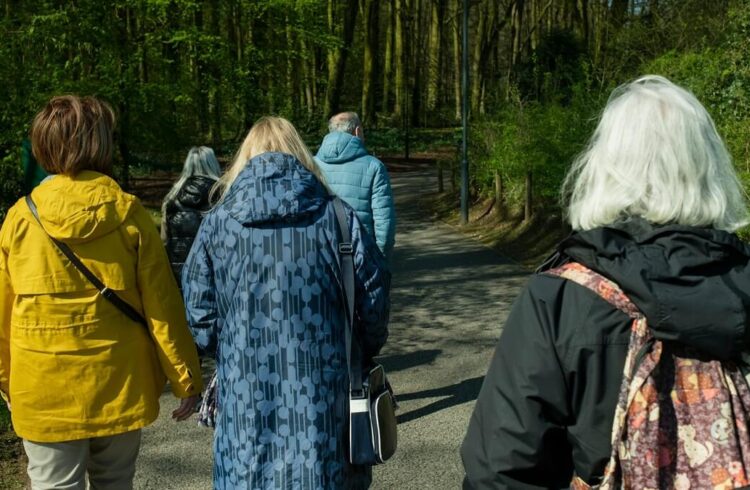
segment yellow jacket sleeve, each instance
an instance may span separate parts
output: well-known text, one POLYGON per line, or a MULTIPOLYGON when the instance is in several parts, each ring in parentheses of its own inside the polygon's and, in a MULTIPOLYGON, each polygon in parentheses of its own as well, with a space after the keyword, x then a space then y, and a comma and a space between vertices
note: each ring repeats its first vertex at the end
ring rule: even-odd
POLYGON ((175 396, 182 398, 199 394, 203 387, 197 351, 187 326, 183 301, 168 261, 167 255, 156 228, 147 212, 140 204, 136 204, 133 213, 133 218, 139 230, 138 259, 137 275, 144 315, 154 341, 162 368, 170 382, 175 396))

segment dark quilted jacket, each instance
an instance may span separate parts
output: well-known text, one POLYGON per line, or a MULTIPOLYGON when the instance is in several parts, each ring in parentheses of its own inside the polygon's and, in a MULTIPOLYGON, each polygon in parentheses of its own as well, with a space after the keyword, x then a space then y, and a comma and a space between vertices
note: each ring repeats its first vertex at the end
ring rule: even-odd
POLYGON ((210 209, 209 198, 209 191, 216 181, 210 178, 202 176, 194 176, 189 178, 175 197, 164 202, 162 209, 162 229, 161 233, 175 277, 179 280, 182 268, 200 226, 204 213, 210 209))

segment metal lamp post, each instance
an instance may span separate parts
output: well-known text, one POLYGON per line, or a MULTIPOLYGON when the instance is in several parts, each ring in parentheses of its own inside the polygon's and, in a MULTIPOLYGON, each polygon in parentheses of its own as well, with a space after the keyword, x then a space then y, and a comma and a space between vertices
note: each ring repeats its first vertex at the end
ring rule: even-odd
POLYGON ((462 152, 461 175, 461 224, 467 224, 469 207, 468 205, 469 193, 468 183, 469 179, 468 160, 468 114, 469 62, 468 50, 469 4, 469 0, 463 0, 463 28, 462 51, 462 78, 461 82, 462 88, 462 152))

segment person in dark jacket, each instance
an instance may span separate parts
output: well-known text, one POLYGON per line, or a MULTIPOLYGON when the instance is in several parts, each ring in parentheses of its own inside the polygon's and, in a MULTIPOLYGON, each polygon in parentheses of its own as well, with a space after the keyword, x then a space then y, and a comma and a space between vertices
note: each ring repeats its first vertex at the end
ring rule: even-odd
POLYGON ((464 489, 526 489, 567 488, 575 474, 590 485, 598 483, 611 453, 611 432, 630 336, 631 318, 587 288, 544 272, 567 262, 577 262, 617 283, 645 316, 655 338, 691 347, 710 359, 735 360, 748 351, 748 317, 750 310, 750 249, 732 232, 748 222, 747 204, 730 157, 707 111, 692 94, 661 77, 647 76, 618 88, 610 99, 587 149, 574 163, 563 189, 568 201, 568 217, 575 233, 560 243, 554 255, 532 277, 512 308, 483 384, 461 450, 465 473, 464 489))
POLYGON ((203 146, 191 148, 185 161, 181 175, 163 201, 162 210, 161 236, 166 248, 175 277, 180 280, 182 268, 198 230, 204 214, 210 207, 210 191, 221 175, 221 168, 212 148, 203 146))
MULTIPOLYGON (((341 295, 342 271, 339 251, 340 235, 332 197, 321 181, 319 169, 293 126, 283 118, 265 117, 253 126, 241 147, 236 160, 219 182, 224 191, 217 205, 205 217, 184 268, 182 282, 189 321, 197 346, 216 356, 218 389, 214 447, 214 489, 345 489, 367 488, 371 477, 369 467, 349 466, 346 449, 349 385, 345 341, 345 308, 341 295)), ((368 358, 377 355, 387 338, 390 276, 377 246, 349 206, 344 204, 351 236, 355 270, 355 307, 358 324, 354 335, 368 358)))

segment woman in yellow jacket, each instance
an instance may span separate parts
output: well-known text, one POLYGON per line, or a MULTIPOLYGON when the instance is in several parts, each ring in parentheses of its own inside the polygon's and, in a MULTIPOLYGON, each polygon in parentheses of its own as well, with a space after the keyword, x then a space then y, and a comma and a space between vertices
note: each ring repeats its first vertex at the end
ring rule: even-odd
POLYGON ((158 400, 167 378, 176 397, 183 399, 172 417, 181 421, 191 415, 202 386, 197 354, 186 324, 183 303, 158 233, 148 213, 134 196, 124 193, 110 176, 114 114, 109 106, 95 98, 54 97, 35 118, 31 130, 32 151, 37 160, 51 175, 30 194, 40 216, 38 222, 23 198, 10 209, 0 232, 0 388, 10 407, 15 430, 22 439, 29 459, 28 471, 33 488, 84 488, 86 473, 93 488, 132 488, 136 456, 140 445, 140 429, 156 419, 159 409, 158 400), (132 320, 101 295, 88 279, 59 251, 50 236, 66 244, 95 276, 142 315, 146 326, 132 320))

